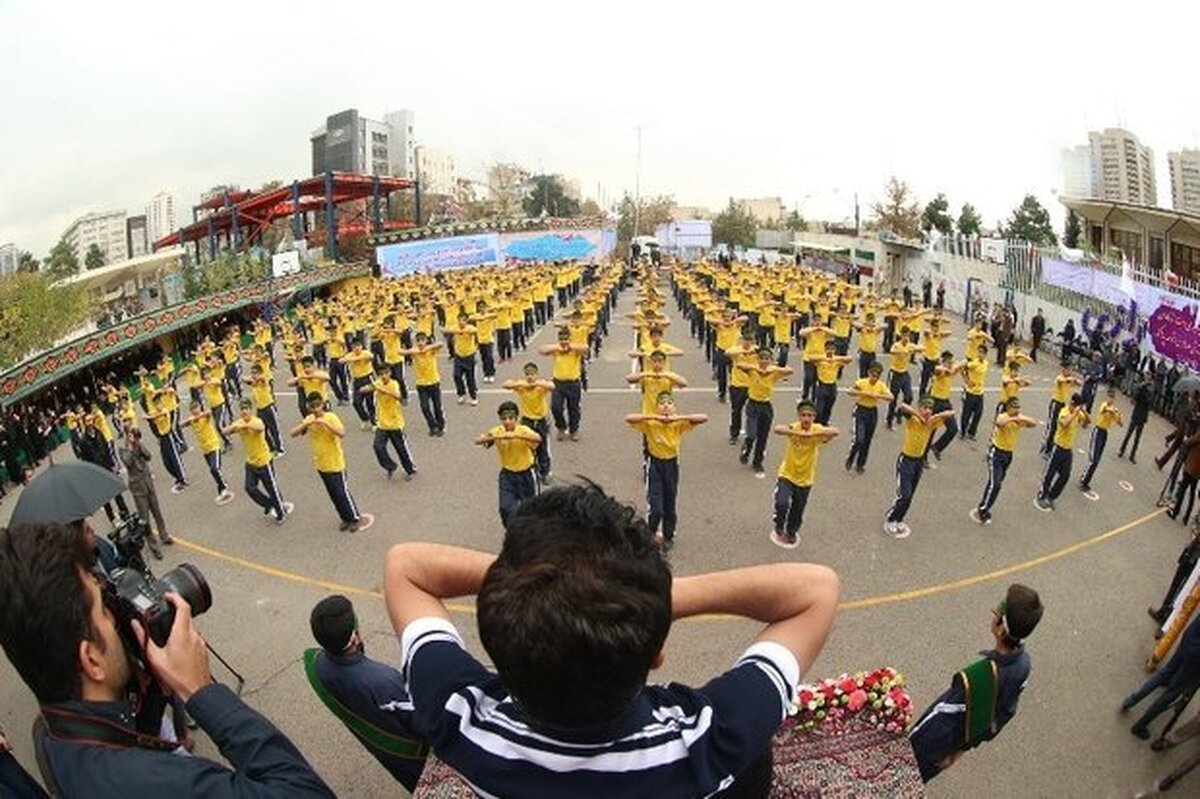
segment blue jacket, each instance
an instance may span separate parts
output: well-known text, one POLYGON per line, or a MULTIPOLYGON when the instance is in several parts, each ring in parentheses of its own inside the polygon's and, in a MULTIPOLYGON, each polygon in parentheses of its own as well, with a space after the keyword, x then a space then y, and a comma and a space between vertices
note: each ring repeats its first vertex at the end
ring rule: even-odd
MULTIPOLYGON (((412 723, 413 705, 406 688, 403 674, 391 666, 372 660, 357 650, 334 656, 323 650, 317 656, 315 663, 317 676, 330 694, 355 715, 377 728, 393 735, 419 740, 423 737, 415 732, 412 723)), ((382 750, 359 738, 370 754, 400 783, 411 792, 419 779, 424 767, 424 758, 405 758, 382 750)))
MULTIPOLYGON (((228 687, 215 683, 197 692, 186 704, 186 711, 213 740, 234 769, 200 757, 186 757, 155 750, 79 743, 47 737, 44 742, 47 760, 65 799, 84 796, 88 799, 181 799, 186 796, 207 799, 325 799, 334 795, 294 746, 272 723, 241 701, 228 687)), ((57 706, 133 729, 132 713, 127 702, 97 702, 73 701, 57 706)))
POLYGON ((927 782, 940 772, 939 762, 950 755, 973 747, 984 741, 993 739, 1016 713, 1019 698, 1029 676, 1031 664, 1028 654, 1022 648, 1011 654, 1001 654, 994 650, 979 653, 995 662, 998 668, 999 682, 994 720, 991 729, 970 745, 966 740, 966 692, 958 673, 953 677, 951 686, 928 707, 909 734, 920 768, 923 780, 927 782))

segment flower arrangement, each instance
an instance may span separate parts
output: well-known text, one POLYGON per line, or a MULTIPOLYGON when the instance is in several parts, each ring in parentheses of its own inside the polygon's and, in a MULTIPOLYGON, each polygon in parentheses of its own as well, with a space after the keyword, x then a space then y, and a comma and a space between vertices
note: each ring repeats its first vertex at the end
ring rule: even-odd
POLYGON ((851 727, 865 726, 897 735, 904 734, 912 720, 913 706, 902 675, 893 669, 887 667, 868 672, 859 672, 821 681, 815 685, 800 684, 797 694, 797 702, 793 707, 789 723, 809 732, 819 728, 823 733, 836 735, 849 731, 851 727))

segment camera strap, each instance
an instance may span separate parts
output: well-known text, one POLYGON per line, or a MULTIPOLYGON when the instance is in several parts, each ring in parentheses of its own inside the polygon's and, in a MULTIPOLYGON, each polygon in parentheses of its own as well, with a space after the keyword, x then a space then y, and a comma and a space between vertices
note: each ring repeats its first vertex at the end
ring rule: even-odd
POLYGON ((171 753, 181 745, 177 742, 170 742, 154 736, 137 732, 117 722, 51 705, 43 705, 40 709, 51 737, 61 741, 114 748, 140 748, 171 753))

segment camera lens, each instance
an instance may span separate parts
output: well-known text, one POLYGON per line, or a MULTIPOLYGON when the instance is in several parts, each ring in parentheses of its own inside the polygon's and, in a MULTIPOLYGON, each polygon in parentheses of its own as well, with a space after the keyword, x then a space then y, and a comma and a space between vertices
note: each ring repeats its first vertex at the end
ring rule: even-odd
POLYGON ((212 597, 209 585, 198 568, 189 563, 184 563, 164 574, 159 581, 159 587, 163 592, 172 591, 180 595, 190 606, 193 616, 198 616, 209 610, 212 604, 212 597))

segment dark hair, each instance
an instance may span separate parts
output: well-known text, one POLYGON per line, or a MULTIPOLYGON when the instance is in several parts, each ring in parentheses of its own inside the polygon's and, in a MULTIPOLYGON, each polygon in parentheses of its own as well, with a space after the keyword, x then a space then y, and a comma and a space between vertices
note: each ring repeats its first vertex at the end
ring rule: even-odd
POLYGON ((533 717, 543 722, 569 728, 605 722, 621 716, 644 687, 648 672, 666 640, 671 620, 671 573, 665 560, 653 544, 648 528, 632 507, 619 503, 592 482, 550 489, 523 503, 509 520, 502 551, 488 571, 476 600, 480 637, 506 688, 533 717))
POLYGON ((333 595, 323 599, 314 606, 310 616, 310 626, 315 640, 330 654, 340 654, 345 651, 357 626, 353 605, 348 598, 342 595, 333 595))
POLYGON ((94 558, 78 528, 58 524, 28 524, 0 531, 0 642, 8 658, 41 704, 81 699, 82 687, 78 650, 80 641, 86 639, 104 644, 91 622, 92 602, 81 572, 90 573, 94 558))
POLYGON ((317 403, 323 403, 323 399, 319 392, 310 392, 305 395, 305 403, 306 407, 310 406, 317 403))
POLYGON ((1033 589, 1021 584, 1013 584, 1008 587, 1005 600, 1006 620, 1009 636, 1018 641, 1025 638, 1033 632, 1042 617, 1044 609, 1037 592, 1033 589))
POLYGON ((503 415, 506 413, 511 413, 519 416, 520 410, 516 402, 509 400, 507 400, 500 403, 497 410, 497 415, 503 415))

